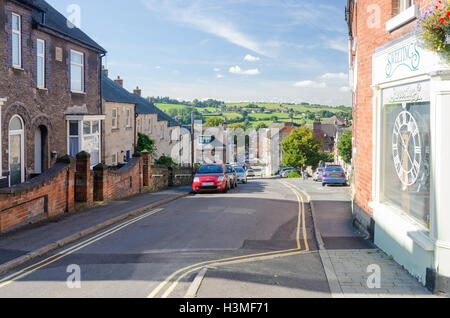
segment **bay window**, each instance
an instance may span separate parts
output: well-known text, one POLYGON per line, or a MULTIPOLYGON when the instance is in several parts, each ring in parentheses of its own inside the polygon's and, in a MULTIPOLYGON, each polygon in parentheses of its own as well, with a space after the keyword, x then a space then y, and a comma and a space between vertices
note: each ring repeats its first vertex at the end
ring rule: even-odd
POLYGON ((71 49, 70 66, 70 75, 71 91, 74 92, 84 92, 84 57, 83 53, 72 50, 71 49))
POLYGON ((106 117, 102 115, 96 116, 91 116, 87 115, 83 116, 71 115, 67 116, 68 124, 68 150, 71 157, 75 157, 79 152, 84 151, 91 155, 90 163, 91 168, 101 162, 101 121, 106 117))

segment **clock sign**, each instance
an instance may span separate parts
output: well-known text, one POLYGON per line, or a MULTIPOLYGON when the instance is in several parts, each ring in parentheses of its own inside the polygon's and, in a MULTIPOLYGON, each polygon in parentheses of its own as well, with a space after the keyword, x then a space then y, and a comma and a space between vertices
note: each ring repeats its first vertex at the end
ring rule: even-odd
POLYGON ((393 159, 396 172, 403 185, 408 186, 415 184, 418 179, 423 162, 422 151, 422 143, 421 136, 417 122, 413 115, 407 111, 403 111, 398 116, 395 122, 393 133, 392 141, 393 159))

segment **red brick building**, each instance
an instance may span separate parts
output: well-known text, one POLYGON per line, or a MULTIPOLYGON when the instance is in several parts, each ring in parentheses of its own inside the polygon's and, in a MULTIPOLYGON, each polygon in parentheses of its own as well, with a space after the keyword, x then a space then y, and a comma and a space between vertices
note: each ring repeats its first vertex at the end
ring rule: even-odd
POLYGON ((418 18, 424 15, 438 1, 424 0, 347 0, 346 17, 349 29, 350 69, 350 82, 353 94, 354 166, 354 222, 357 227, 371 236, 376 245, 388 253, 431 290, 449 292, 450 270, 450 214, 448 210, 450 189, 447 184, 450 177, 447 166, 450 161, 448 119, 450 115, 450 65, 437 54, 423 48, 416 33, 418 18))

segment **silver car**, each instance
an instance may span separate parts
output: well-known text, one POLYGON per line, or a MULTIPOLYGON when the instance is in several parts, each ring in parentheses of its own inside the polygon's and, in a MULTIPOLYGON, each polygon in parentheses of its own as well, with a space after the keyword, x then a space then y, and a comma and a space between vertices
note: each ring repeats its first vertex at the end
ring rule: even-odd
POLYGON ((322 177, 323 173, 325 170, 325 168, 319 168, 314 172, 313 177, 313 181, 322 181, 322 177))
POLYGON ((238 167, 238 165, 235 169, 237 176, 237 182, 241 182, 245 184, 247 183, 247 175, 245 171, 242 167, 238 167))

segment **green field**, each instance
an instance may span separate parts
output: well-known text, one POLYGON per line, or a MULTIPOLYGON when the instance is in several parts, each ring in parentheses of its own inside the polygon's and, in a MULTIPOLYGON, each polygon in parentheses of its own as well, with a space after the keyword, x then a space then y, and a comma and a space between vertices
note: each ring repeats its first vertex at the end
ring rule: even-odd
MULTIPOLYGON (((198 112, 200 112, 204 121, 210 117, 217 117, 226 118, 228 122, 233 121, 238 121, 243 120, 242 112, 247 110, 250 125, 253 126, 258 123, 264 122, 268 126, 273 123, 273 117, 276 116, 279 123, 290 121, 290 113, 284 113, 281 111, 291 111, 296 112, 293 119, 296 124, 312 123, 314 120, 306 118, 303 114, 309 112, 318 114, 323 111, 327 111, 334 114, 339 113, 351 114, 352 109, 348 107, 344 108, 340 107, 338 108, 320 105, 301 105, 266 103, 228 103, 224 105, 224 112, 222 109, 212 107, 196 108, 198 112), (247 108, 249 104, 258 105, 261 109, 263 106, 267 112, 269 109, 273 113, 265 113, 261 112, 253 113, 247 108), (240 110, 234 110, 239 107, 242 109, 240 110)), ((171 110, 182 110, 193 106, 174 104, 158 104, 154 104, 163 111, 167 113, 171 110)))

